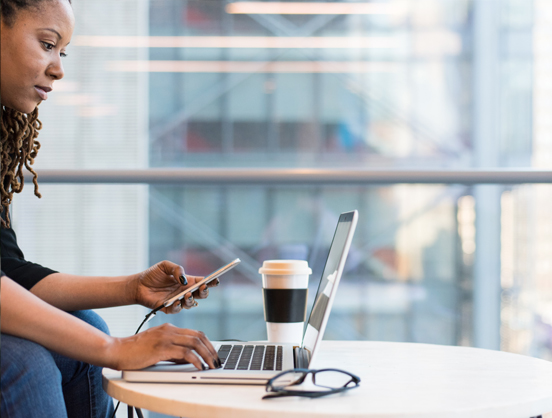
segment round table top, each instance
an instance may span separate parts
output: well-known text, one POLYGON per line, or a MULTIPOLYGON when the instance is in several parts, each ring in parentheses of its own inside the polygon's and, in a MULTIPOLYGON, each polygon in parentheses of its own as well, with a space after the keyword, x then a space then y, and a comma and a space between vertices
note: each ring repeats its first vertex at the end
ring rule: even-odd
POLYGON ((265 392, 264 386, 132 383, 121 380, 120 373, 108 370, 104 371, 104 389, 113 397, 129 405, 170 415, 198 418, 237 417, 241 418, 276 417, 296 418, 315 417, 402 417, 431 418, 459 417, 482 418, 516 418, 537 416, 552 411, 552 362, 510 353, 472 348, 423 344, 362 341, 323 341, 313 368, 335 367, 349 371, 361 377, 360 387, 344 393, 317 399, 287 398, 260 400, 265 392))

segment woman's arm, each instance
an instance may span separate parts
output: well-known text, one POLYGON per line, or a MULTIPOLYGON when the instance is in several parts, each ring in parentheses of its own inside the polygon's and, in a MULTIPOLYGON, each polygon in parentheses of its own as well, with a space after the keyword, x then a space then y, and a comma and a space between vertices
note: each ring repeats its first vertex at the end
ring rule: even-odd
POLYGON ((62 273, 55 273, 47 276, 31 288, 32 293, 49 304, 65 311, 93 309, 129 305, 136 303, 136 278, 132 276, 104 277, 95 277, 81 276, 62 273))
POLYGON ((172 360, 182 362, 190 362, 201 370, 202 364, 199 358, 192 350, 198 353, 211 368, 218 367, 216 351, 205 335, 198 331, 182 329, 169 325, 155 327, 136 335, 125 338, 112 337, 71 315, 56 308, 41 300, 4 275, 1 279, 1 290, 0 313, 2 333, 14 335, 37 343, 60 354, 95 365, 121 370, 143 368, 163 360, 172 360))
MULTIPOLYGON (((53 306, 66 311, 111 307, 135 304, 140 304, 152 309, 160 305, 170 297, 181 292, 198 281, 201 277, 187 275, 188 282, 185 286, 180 278, 184 276, 184 268, 168 261, 163 261, 140 273, 128 276, 108 277, 93 277, 72 275, 63 273, 52 273, 41 280, 30 289, 32 293, 53 306)), ((183 308, 189 308, 194 306, 194 298, 199 299, 207 298, 209 291, 205 285, 192 295, 187 293, 181 304, 176 303, 168 308, 163 308, 164 313, 178 313, 183 308)), ((209 287, 218 284, 216 280, 210 283, 209 287)))

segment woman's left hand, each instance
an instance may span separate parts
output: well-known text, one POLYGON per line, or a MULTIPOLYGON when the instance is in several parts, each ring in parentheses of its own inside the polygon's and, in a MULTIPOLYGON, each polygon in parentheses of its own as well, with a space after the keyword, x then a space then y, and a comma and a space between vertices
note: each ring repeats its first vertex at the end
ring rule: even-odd
MULTIPOLYGON (((158 306, 171 297, 179 293, 203 279, 203 277, 185 275, 183 267, 168 261, 162 261, 135 276, 133 280, 135 287, 135 302, 152 309, 158 306), (187 284, 183 286, 181 277, 187 279, 187 284)), ((198 305, 195 299, 204 299, 208 297, 209 293, 209 287, 217 286, 220 280, 216 279, 206 285, 202 285, 193 295, 190 293, 185 294, 183 299, 176 301, 172 306, 161 309, 166 313, 178 313, 184 308, 185 310, 198 305)))

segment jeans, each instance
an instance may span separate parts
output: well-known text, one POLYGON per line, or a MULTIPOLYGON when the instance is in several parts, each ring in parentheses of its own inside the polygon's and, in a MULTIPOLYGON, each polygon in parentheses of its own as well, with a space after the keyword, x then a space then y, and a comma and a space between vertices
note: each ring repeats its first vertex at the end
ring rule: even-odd
MULTIPOLYGON (((1 418, 36 418, 40 417, 59 418, 110 418, 113 413, 113 401, 104 391, 102 385, 102 368, 69 358, 50 351, 36 343, 7 334, 1 334, 1 418)), ((106 333, 110 332, 102 318, 92 311, 76 311, 71 314, 106 333)))

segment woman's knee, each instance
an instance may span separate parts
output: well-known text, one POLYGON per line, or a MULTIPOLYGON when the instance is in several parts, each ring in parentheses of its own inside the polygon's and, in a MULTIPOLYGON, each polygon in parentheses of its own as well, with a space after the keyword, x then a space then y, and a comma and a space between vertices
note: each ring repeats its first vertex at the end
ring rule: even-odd
POLYGON ((2 386, 4 389, 4 384, 13 384, 16 380, 19 384, 26 385, 46 385, 53 384, 60 385, 61 381, 61 374, 50 351, 38 344, 28 340, 10 335, 2 334, 1 338, 2 344, 1 369, 2 369, 2 386))
POLYGON ((46 412, 48 417, 59 418, 68 418, 62 391, 62 377, 50 352, 45 348, 31 341, 9 335, 2 334, 1 377, 2 396, 1 409, 1 417, 43 417, 46 412))
POLYGON ((91 310, 82 310, 80 311, 73 311, 69 313, 109 335, 110 334, 109 329, 106 323, 100 315, 91 310))

